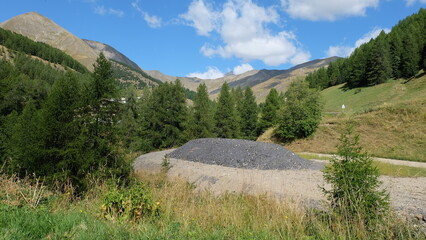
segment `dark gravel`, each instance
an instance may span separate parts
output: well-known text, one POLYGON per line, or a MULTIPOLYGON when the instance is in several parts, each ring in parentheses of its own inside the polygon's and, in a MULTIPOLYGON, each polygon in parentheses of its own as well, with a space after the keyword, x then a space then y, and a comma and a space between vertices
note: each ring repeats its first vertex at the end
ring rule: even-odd
POLYGON ((322 169, 323 164, 304 159, 292 152, 277 144, 235 139, 207 138, 192 140, 169 154, 169 157, 208 164, 219 165, 223 166, 250 169, 270 170, 274 169, 280 170, 291 169, 322 169))

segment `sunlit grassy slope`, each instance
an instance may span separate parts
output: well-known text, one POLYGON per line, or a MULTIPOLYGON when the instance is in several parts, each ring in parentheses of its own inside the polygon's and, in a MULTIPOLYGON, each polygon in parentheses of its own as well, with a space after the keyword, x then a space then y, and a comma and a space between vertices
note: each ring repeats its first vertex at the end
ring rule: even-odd
POLYGON ((325 112, 342 112, 342 104, 345 104, 345 113, 349 114, 353 113, 357 113, 389 105, 404 103, 421 102, 426 100, 426 75, 408 80, 391 80, 385 83, 375 86, 350 89, 345 89, 343 85, 340 85, 328 88, 322 91, 322 95, 325 100, 325 112))
POLYGON ((418 161, 426 161, 426 75, 408 80, 393 80, 376 86, 346 90, 340 85, 326 89, 322 92, 325 102, 325 114, 320 126, 311 138, 296 141, 285 146, 291 150, 299 152, 335 153, 340 133, 345 122, 350 120, 356 125, 356 131, 360 134, 362 146, 373 156, 418 161), (346 107, 343 114, 341 107, 343 103, 346 107))

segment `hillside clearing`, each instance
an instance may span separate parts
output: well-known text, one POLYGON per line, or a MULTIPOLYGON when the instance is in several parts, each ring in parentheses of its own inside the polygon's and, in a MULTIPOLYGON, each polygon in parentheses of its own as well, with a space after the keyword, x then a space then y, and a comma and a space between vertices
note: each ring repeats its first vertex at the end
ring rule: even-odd
MULTIPOLYGON (((408 81, 394 80, 372 87, 346 90, 340 85, 323 90, 322 94, 325 100, 325 114, 318 129, 311 137, 285 144, 286 148, 295 152, 335 153, 339 137, 343 126, 349 121, 355 125, 355 129, 360 135, 361 144, 367 152, 376 157, 425 162, 426 158, 426 74, 408 81), (341 104, 345 104, 345 112, 342 113, 341 104)), ((268 130, 258 141, 276 141, 271 138, 273 130, 268 130)))

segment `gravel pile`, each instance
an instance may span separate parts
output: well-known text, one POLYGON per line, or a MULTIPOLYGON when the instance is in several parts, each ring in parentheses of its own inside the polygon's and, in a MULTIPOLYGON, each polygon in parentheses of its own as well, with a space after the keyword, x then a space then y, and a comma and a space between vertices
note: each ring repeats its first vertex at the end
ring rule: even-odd
POLYGON ((229 167, 251 169, 270 170, 275 169, 279 170, 292 169, 320 169, 324 166, 320 163, 301 158, 301 157, 277 144, 234 139, 207 138, 192 140, 169 154, 169 157, 208 164, 219 165, 229 167))

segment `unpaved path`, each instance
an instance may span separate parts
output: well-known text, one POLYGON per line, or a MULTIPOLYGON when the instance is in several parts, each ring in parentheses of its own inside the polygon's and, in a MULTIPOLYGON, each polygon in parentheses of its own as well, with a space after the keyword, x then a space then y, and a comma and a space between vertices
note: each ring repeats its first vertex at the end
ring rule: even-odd
MULTIPOLYGON (((265 170, 233 168, 206 164, 176 159, 169 159, 172 167, 168 172, 168 176, 172 178, 176 177, 180 177, 196 185, 198 189, 207 189, 216 194, 220 194, 226 192, 245 192, 251 194, 267 194, 282 199, 289 199, 316 207, 320 207, 325 199, 319 187, 326 187, 322 176, 322 172, 318 170, 265 170)), ((382 176, 380 178, 383 182, 384 187, 389 191, 393 208, 403 215, 413 216, 420 215, 426 216, 426 177, 410 178, 402 178, 382 176)), ((145 154, 137 158, 134 163, 134 169, 137 171, 144 171, 155 172, 161 170, 161 163, 164 155, 173 151, 173 149, 164 151, 145 154)))
MULTIPOLYGON (((373 159, 381 162, 388 163, 396 165, 400 165, 409 166, 413 167, 426 168, 426 162, 418 162, 399 160, 373 157, 373 159)), ((320 157, 332 157, 335 155, 330 154, 314 153, 306 152, 302 152, 299 154, 316 155, 320 157)))

